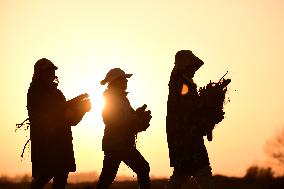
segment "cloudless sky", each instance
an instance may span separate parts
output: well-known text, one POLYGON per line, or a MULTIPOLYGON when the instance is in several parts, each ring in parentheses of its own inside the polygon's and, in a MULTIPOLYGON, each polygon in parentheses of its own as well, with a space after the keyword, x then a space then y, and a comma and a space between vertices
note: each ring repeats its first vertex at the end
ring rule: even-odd
MULTIPOLYGON (((156 176, 168 177, 172 170, 169 165, 165 126, 166 108, 169 76, 173 66, 175 52, 182 49, 189 49, 206 63, 198 72, 194 78, 199 86, 205 86, 210 80, 216 81, 228 70, 227 78, 232 78, 228 94, 231 101, 225 107, 226 117, 214 131, 214 140, 206 143, 214 174, 222 174, 232 176, 243 176, 248 167, 255 164, 265 164, 267 159, 264 149, 265 141, 275 134, 276 130, 283 125, 284 99, 283 81, 284 83, 284 56, 284 2, 280 0, 183 0, 171 1, 167 0, 141 1, 132 0, 88 1, 64 1, 0 0, 0 7, 0 150, 0 174, 14 175, 32 172, 28 150, 22 162, 20 156, 22 148, 28 137, 28 131, 21 130, 15 133, 15 124, 21 122, 27 117, 26 102, 26 94, 32 77, 34 62, 43 57, 49 58, 59 68, 56 72, 60 80, 59 87, 68 99, 72 98, 84 92, 90 93, 93 106, 92 111, 85 116, 82 122, 72 129, 74 148, 78 172, 101 171, 103 156, 101 145, 104 126, 101 119, 102 95, 104 88, 99 83, 110 68, 119 67, 134 75, 129 79, 128 88, 130 101, 134 109, 146 103, 152 112, 151 127, 138 135, 138 148, 151 165, 151 175, 156 176)), ((119 175, 134 175, 124 164, 119 171, 119 175)))

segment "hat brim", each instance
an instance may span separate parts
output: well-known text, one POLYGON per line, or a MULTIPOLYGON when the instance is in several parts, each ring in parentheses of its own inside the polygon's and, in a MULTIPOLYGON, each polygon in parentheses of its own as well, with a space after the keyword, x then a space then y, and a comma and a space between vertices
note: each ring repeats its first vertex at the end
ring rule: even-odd
POLYGON ((125 74, 121 76, 113 79, 112 80, 108 81, 105 79, 100 82, 101 85, 105 85, 105 84, 118 79, 121 78, 129 78, 134 74, 125 74))
POLYGON ((130 78, 133 74, 125 74, 124 77, 126 78, 130 78))

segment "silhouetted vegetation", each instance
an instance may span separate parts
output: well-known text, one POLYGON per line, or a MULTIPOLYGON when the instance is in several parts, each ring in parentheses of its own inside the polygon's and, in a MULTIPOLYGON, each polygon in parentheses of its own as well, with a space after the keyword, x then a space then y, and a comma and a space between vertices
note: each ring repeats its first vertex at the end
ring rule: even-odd
POLYGON ((276 133, 276 135, 272 138, 267 141, 265 148, 266 152, 272 161, 273 162, 275 163, 275 167, 277 168, 277 175, 282 176, 284 176, 284 127, 282 127, 280 131, 276 133))
POLYGON ((256 166, 252 166, 248 168, 246 174, 244 178, 247 180, 269 180, 273 179, 273 174, 274 174, 271 168, 270 167, 266 168, 264 168, 256 166))

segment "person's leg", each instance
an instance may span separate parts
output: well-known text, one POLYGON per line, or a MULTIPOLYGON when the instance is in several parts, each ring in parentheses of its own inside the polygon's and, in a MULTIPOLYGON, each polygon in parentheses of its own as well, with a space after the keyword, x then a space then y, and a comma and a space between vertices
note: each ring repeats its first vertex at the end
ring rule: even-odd
POLYGON ((212 189, 216 188, 214 186, 214 182, 211 170, 211 167, 209 166, 207 166, 199 170, 193 175, 196 181, 201 189, 212 189))
POLYGON ((190 175, 188 174, 183 173, 183 172, 176 168, 174 168, 173 173, 165 187, 165 189, 180 189, 186 182, 187 184, 187 182, 190 177, 190 175))
POLYGON ((128 166, 137 174, 138 182, 140 189, 150 189, 151 187, 149 174, 150 170, 149 164, 148 163, 140 153, 137 149, 134 149, 126 152, 128 153, 124 155, 123 154, 122 161, 128 166))
POLYGON ((37 176, 33 177, 31 184, 31 185, 30 189, 43 189, 46 184, 54 177, 52 176, 40 175, 42 176, 37 176))
POLYGON ((64 174, 59 174, 54 176, 53 181, 52 189, 64 189, 67 183, 68 173, 62 173, 64 174))
POLYGON ((106 189, 111 185, 114 180, 116 176, 116 174, 120 164, 120 160, 117 157, 115 153, 105 152, 102 171, 97 184, 96 189, 106 189))

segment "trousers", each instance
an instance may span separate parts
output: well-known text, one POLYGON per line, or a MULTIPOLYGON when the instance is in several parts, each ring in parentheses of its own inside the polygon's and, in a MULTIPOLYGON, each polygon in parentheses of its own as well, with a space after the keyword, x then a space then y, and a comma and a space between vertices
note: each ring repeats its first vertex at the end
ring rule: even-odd
POLYGON ((150 168, 148 163, 136 148, 132 149, 131 149, 123 151, 105 151, 104 154, 103 166, 102 171, 97 184, 96 189, 106 189, 111 185, 115 178, 120 164, 122 160, 127 166, 128 166, 137 174, 138 182, 140 189, 150 189, 150 178, 149 176, 150 168))
POLYGON ((43 189, 48 182, 52 179, 53 179, 52 189, 65 189, 65 187, 67 183, 68 173, 64 174, 61 174, 52 176, 50 175, 42 175, 33 177, 31 184, 31 185, 30 189, 43 189))

